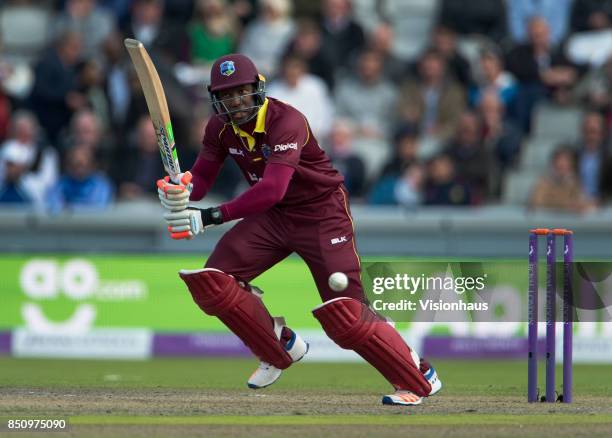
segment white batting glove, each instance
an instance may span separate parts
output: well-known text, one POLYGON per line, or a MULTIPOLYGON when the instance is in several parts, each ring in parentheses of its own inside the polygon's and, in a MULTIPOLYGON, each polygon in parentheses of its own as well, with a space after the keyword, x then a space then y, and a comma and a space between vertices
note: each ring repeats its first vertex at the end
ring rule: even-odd
POLYGON ((164 217, 168 225, 168 230, 171 234, 171 238, 176 240, 187 239, 191 239, 204 231, 204 226, 202 220, 202 215, 201 210, 193 208, 188 208, 180 211, 171 211, 164 214, 164 217))
POLYGON ((194 185, 191 183, 192 175, 189 171, 179 175, 181 184, 173 184, 168 176, 158 180, 156 184, 158 188, 158 196, 163 207, 171 211, 181 211, 186 209, 189 204, 189 198, 194 185))

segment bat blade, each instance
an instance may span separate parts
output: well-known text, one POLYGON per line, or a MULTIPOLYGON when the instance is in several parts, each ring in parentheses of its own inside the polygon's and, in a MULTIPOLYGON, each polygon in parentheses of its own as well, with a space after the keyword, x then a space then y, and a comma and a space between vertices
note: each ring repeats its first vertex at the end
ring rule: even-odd
POLYGON ((170 116, 164 91, 157 71, 145 47, 140 41, 128 38, 123 42, 129 54, 135 69, 145 97, 150 116, 154 126, 164 168, 174 183, 180 183, 178 176, 181 172, 174 137, 170 116))

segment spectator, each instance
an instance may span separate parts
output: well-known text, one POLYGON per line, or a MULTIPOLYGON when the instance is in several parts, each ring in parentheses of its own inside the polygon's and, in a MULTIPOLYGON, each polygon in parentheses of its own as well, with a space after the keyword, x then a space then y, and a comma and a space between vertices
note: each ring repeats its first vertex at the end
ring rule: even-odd
POLYGON ((116 139, 119 144, 124 143, 125 139, 122 134, 127 131, 125 124, 129 103, 130 103, 131 95, 128 72, 130 61, 126 58, 127 52, 124 47, 122 38, 120 33, 114 32, 106 41, 104 46, 107 62, 105 72, 106 83, 105 86, 105 93, 108 99, 110 114, 110 124, 117 137, 116 139))
POLYGON ((110 112, 109 103, 104 86, 104 80, 102 68, 99 62, 90 59, 81 64, 79 71, 79 92, 87 99, 87 107, 91 109, 96 115, 100 121, 101 126, 106 130, 110 125, 110 112))
POLYGON ((449 156, 444 154, 440 154, 431 159, 428 164, 425 184, 423 204, 433 206, 466 206, 471 204, 471 195, 469 187, 457 179, 455 175, 455 164, 449 156))
POLYGON ((411 209, 415 208, 423 202, 423 188, 425 179, 425 175, 423 167, 419 162, 406 167, 399 175, 390 175, 384 176, 376 182, 371 190, 369 198, 369 203, 375 205, 399 205, 411 209))
POLYGON ((290 54, 298 56, 305 60, 308 64, 308 71, 324 80, 330 91, 334 89, 334 75, 335 61, 329 47, 323 45, 323 38, 320 26, 314 21, 310 19, 302 19, 298 24, 296 32, 293 39, 289 44, 285 52, 285 56, 290 54))
POLYGON ((603 117, 598 112, 589 112, 584 116, 582 124, 582 133, 581 138, 577 146, 578 156, 578 171, 579 179, 584 191, 591 200, 598 201, 601 197, 601 187, 608 158, 608 154, 606 140, 606 131, 603 117))
POLYGON ((496 164, 492 159, 491 153, 484 147, 481 137, 481 126, 478 117, 473 112, 465 112, 460 118, 455 136, 446 147, 445 153, 452 159, 456 167, 456 175, 458 180, 466 184, 470 190, 472 204, 481 204, 491 193, 491 179, 490 174, 496 171, 496 164))
MULTIPOLYGON (((520 154, 522 139, 522 133, 518 126, 511 120, 504 117, 504 106, 499 97, 499 94, 493 90, 488 90, 483 94, 478 107, 479 115, 483 125, 482 130, 483 141, 486 149, 492 152, 496 156, 498 164, 502 170, 516 166, 520 154)), ((497 187, 496 193, 499 193, 498 187, 499 181, 493 181, 495 187, 497 187)))
POLYGON ((383 61, 383 75, 387 79, 395 84, 399 84, 403 79, 406 73, 406 66, 403 61, 398 58, 392 51, 394 42, 396 41, 393 28, 391 24, 383 21, 378 24, 369 35, 368 44, 368 48, 380 54, 383 61))
POLYGON ((573 0, 512 0, 507 2, 510 37, 515 44, 523 44, 528 42, 530 38, 529 22, 535 17, 540 17, 550 26, 550 41, 551 45, 556 46, 563 42, 568 33, 570 18, 570 11, 573 0))
POLYGON ((439 22, 443 25, 462 35, 475 34, 487 35, 490 38, 498 42, 506 36, 505 7, 503 0, 472 0, 468 1, 458 0, 442 0, 440 8, 440 13, 439 22))
POLYGON ((446 65, 442 56, 438 51, 431 49, 423 54, 418 65, 418 78, 407 80, 402 86, 399 104, 399 112, 404 121, 417 124, 423 136, 434 139, 438 142, 448 140, 454 131, 457 121, 465 106, 465 94, 461 86, 446 76, 446 65))
POLYGON ((390 175, 397 176, 401 174, 406 168, 418 162, 419 158, 419 134, 416 125, 406 124, 399 128, 395 135, 394 142, 394 151, 393 155, 383 168, 381 177, 390 175))
POLYGON ((465 88, 469 87, 472 83, 469 63, 458 50, 457 45, 457 37, 455 32, 451 29, 442 25, 438 25, 432 32, 432 46, 445 60, 448 72, 454 80, 458 81, 465 88))
POLYGON ((278 81, 273 81, 268 89, 268 94, 293 106, 305 115, 308 120, 313 132, 317 138, 325 138, 329 133, 334 113, 333 102, 325 84, 320 78, 310 74, 307 70, 307 63, 299 57, 290 55, 283 60, 281 76, 278 81))
MULTIPOLYGON (((8 155, 16 159, 15 163, 24 167, 24 182, 28 187, 28 191, 33 194, 35 203, 39 203, 49 188, 56 183, 59 172, 59 164, 56 149, 45 145, 40 135, 38 122, 33 114, 27 111, 21 110, 12 115, 10 130, 10 137, 2 146, 0 150, 13 149, 8 155)), ((0 156, 0 180, 4 179, 6 164, 0 156)))
POLYGON ((394 195, 398 204, 406 208, 414 209, 423 202, 423 191, 425 180, 425 173, 422 165, 418 164, 414 164, 407 167, 402 173, 400 177, 397 181, 394 188, 394 195))
POLYGON ((92 151, 86 146, 77 145, 68 151, 66 162, 66 172, 48 194, 48 207, 51 213, 58 213, 64 210, 83 211, 96 211, 108 208, 113 199, 112 186, 105 174, 98 172, 92 151))
POLYGON ((346 70, 350 68, 351 63, 357 55, 365 46, 365 35, 363 29, 353 18, 351 0, 323 0, 322 12, 323 14, 323 45, 331 50, 332 56, 335 62, 335 70, 346 70))
POLYGON ((150 50, 154 47, 155 42, 161 32, 164 7, 164 0, 135 0, 132 8, 131 19, 123 33, 128 37, 132 37, 140 41, 150 50))
POLYGON ((573 0, 572 11, 570 15, 571 19, 571 27, 572 33, 608 29, 612 24, 611 20, 612 14, 612 0, 573 0))
POLYGON ((26 179, 29 158, 27 150, 22 147, 15 141, 8 141, 0 151, 0 158, 3 164, 4 170, 2 178, 0 178, 0 205, 8 204, 22 206, 36 206, 36 201, 41 199, 36 194, 34 185, 26 179))
POLYGON ((364 163, 361 157, 354 152, 353 147, 353 137, 355 128, 349 120, 345 119, 338 119, 333 123, 329 139, 329 154, 335 167, 341 172, 344 177, 344 183, 351 197, 362 197, 365 186, 366 180, 364 163))
POLYGON ((337 87, 335 99, 337 111, 339 115, 352 119, 359 127, 357 135, 370 138, 388 139, 395 116, 393 111, 396 106, 397 93, 392 84, 384 79, 382 75, 382 59, 379 53, 370 50, 366 50, 359 55, 356 75, 349 76, 340 80, 337 87))
POLYGON ((486 91, 491 90, 496 92, 505 108, 512 108, 513 103, 517 90, 517 84, 512 74, 504 70, 503 57, 501 53, 494 47, 490 47, 483 50, 480 55, 479 69, 475 73, 475 85, 471 88, 469 97, 470 103, 473 107, 478 106, 483 95, 486 91))
POLYGON ((550 37, 548 23, 540 17, 533 17, 529 23, 529 43, 518 46, 511 50, 507 57, 507 68, 519 82, 516 105, 517 119, 525 132, 530 132, 531 126, 531 115, 535 104, 549 94, 558 103, 566 103, 569 98, 569 91, 578 77, 578 71, 559 49, 553 50, 550 37))
POLYGON ((97 0, 66 0, 65 8, 56 19, 55 26, 55 34, 59 35, 69 31, 74 32, 78 34, 82 44, 83 54, 84 58, 90 58, 99 59, 102 51, 102 46, 105 39, 115 30, 116 26, 115 17, 110 14, 107 10, 97 7, 97 0))
POLYGON ((259 10, 256 19, 247 26, 241 39, 239 51, 252 59, 255 64, 259 66, 261 73, 268 78, 272 78, 277 73, 280 59, 285 48, 293 36, 296 27, 291 17, 291 3, 287 0, 259 0, 259 10))
POLYGON ((574 91, 576 99, 581 103, 586 105, 592 109, 600 112, 605 115, 608 120, 612 121, 612 57, 611 55, 601 67, 589 71, 576 87, 574 91))
POLYGON ((155 181, 165 174, 164 168, 160 159, 156 133, 150 118, 146 116, 140 119, 130 143, 126 149, 117 154, 114 164, 114 181, 118 189, 118 195, 120 199, 128 200, 157 195, 157 189, 150 181, 155 181))
POLYGON ((393 52, 401 59, 408 62, 414 61, 430 44, 432 30, 438 18, 439 5, 442 0, 410 0, 406 1, 372 0, 352 0, 354 18, 363 28, 369 31, 375 28, 381 21, 390 23, 393 28, 396 40, 394 46, 393 52))
POLYGON ((166 4, 164 0, 134 0, 132 10, 131 19, 126 25, 123 32, 126 37, 134 38, 142 42, 147 49, 154 58, 158 55, 162 53, 168 58, 167 62, 171 64, 181 61, 185 62, 189 61, 189 43, 185 25, 172 19, 164 14, 166 4))
POLYGON ((586 213, 594 210, 595 205, 584 191, 579 181, 578 175, 576 174, 574 153, 571 148, 565 147, 561 147, 553 154, 550 172, 544 176, 536 183, 529 202, 529 206, 533 209, 548 209, 558 211, 576 213, 586 213))
POLYGON ((129 18, 130 10, 133 0, 101 0, 100 4, 114 16, 119 27, 121 27, 126 23, 129 18))
POLYGON ((193 14, 194 9, 196 0, 168 0, 165 6, 164 14, 165 18, 168 18, 175 22, 179 25, 186 26, 193 14))
POLYGON ((257 0, 232 0, 231 6, 233 14, 237 17, 239 21, 242 28, 254 20, 256 16, 256 6, 257 0))
POLYGON ((60 36, 52 50, 48 51, 37 64, 35 68, 35 81, 30 98, 30 105, 46 133, 48 139, 53 145, 57 144, 58 135, 63 128, 67 126, 73 113, 86 105, 86 98, 77 91, 78 81, 76 65, 80 57, 81 49, 80 37, 77 33, 68 32, 60 36))
POLYGON ((233 52, 236 44, 236 40, 239 29, 237 20, 231 15, 231 10, 225 0, 197 0, 195 12, 188 28, 191 51, 191 58, 192 62, 197 64, 212 65, 215 59, 222 56, 233 52))
POLYGON ((95 113, 88 109, 84 109, 75 114, 71 121, 69 131, 65 133, 60 144, 62 154, 65 154, 77 145, 89 149, 94 156, 97 163, 104 171, 108 170, 114 146, 110 138, 106 136, 102 126, 100 120, 95 113))
POLYGON ((373 204, 399 204, 409 207, 414 207, 421 202, 424 177, 424 171, 418 159, 419 147, 418 131, 414 125, 405 125, 396 133, 394 144, 394 155, 384 167, 381 175, 374 185, 370 193, 369 202, 373 204))

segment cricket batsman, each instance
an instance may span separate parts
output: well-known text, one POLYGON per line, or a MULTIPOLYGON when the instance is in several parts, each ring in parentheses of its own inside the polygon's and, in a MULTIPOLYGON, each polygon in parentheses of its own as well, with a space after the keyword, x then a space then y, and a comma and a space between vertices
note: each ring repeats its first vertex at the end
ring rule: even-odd
MULTIPOLYGON (((173 239, 192 239, 209 227, 238 219, 242 219, 221 238, 202 270, 182 270, 179 274, 187 286, 195 302, 206 314, 218 317, 262 362, 248 380, 248 387, 255 389, 267 387, 276 381, 283 371, 302 358, 308 352, 308 344, 279 317, 272 317, 262 301, 261 291, 248 283, 295 251, 303 259, 311 271, 323 303, 312 311, 329 337, 342 348, 353 350, 379 371, 396 390, 382 398, 383 405, 418 405, 424 397, 435 394, 442 387, 436 371, 405 343, 393 326, 368 307, 360 279, 360 260, 356 249, 348 198, 341 174, 335 169, 315 138, 305 117, 293 107, 265 95, 265 80, 250 59, 240 53, 220 57, 213 65, 208 89, 215 114, 206 127, 201 151, 192 169, 181 176, 181 184, 172 184, 168 177, 156 181, 161 204, 168 210, 164 216, 173 239), (224 161, 228 156, 235 160, 250 186, 243 194, 214 208, 200 209, 190 207, 188 202, 202 199, 211 187, 224 161), (342 292, 334 292, 328 283, 329 275, 338 272, 345 273, 349 283, 342 292)), ((282 291, 290 299, 293 290, 282 291)))

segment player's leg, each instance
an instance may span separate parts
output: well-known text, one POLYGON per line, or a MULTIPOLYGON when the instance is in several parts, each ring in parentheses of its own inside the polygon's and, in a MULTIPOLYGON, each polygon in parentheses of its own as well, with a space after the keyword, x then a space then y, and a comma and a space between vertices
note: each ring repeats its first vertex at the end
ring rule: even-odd
POLYGON ((259 289, 250 286, 248 282, 287 256, 291 252, 285 247, 281 233, 282 227, 272 227, 273 220, 265 214, 242 220, 223 236, 203 269, 191 271, 181 271, 180 275, 187 285, 196 304, 206 313, 217 317, 235 334, 239 337, 262 362, 260 366, 249 380, 249 386, 253 388, 265 387, 274 382, 280 375, 282 370, 303 357, 307 350, 307 344, 294 332, 285 325, 283 318, 271 316, 263 303, 259 289))
POLYGON ((329 202, 328 216, 315 225, 299 227, 301 231, 292 240, 298 253, 307 262, 324 303, 312 311, 328 336, 342 348, 354 350, 373 366, 393 385, 397 392, 384 398, 383 402, 392 402, 392 404, 418 404, 424 396, 430 395, 436 390, 420 369, 420 358, 405 342, 392 325, 367 306, 360 279, 360 262, 354 243, 352 223, 344 193, 339 191, 329 202), (334 272, 344 272, 349 278, 349 285, 344 291, 335 292, 330 289, 328 283, 329 275, 334 272))

